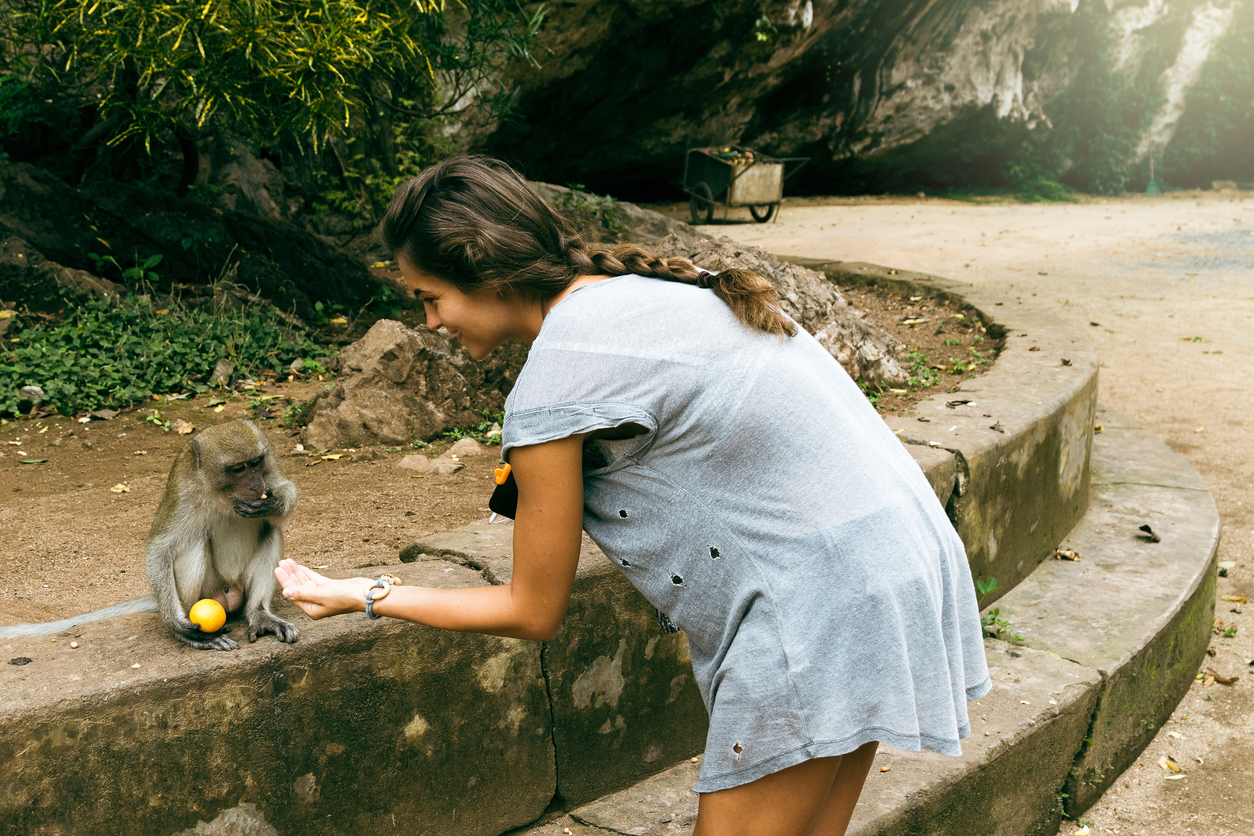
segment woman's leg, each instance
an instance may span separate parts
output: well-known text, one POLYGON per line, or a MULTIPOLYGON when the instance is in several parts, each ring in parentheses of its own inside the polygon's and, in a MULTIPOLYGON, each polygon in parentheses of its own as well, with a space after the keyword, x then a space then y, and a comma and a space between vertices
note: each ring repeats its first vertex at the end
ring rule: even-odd
POLYGON ((844 836, 878 748, 878 743, 873 741, 852 752, 843 755, 830 791, 807 836, 844 836))
POLYGON ((844 756, 813 759, 734 788, 700 795, 698 817, 693 836, 841 836, 847 826, 878 744, 871 743, 844 756), (839 829, 834 829, 827 820, 833 816, 839 829))

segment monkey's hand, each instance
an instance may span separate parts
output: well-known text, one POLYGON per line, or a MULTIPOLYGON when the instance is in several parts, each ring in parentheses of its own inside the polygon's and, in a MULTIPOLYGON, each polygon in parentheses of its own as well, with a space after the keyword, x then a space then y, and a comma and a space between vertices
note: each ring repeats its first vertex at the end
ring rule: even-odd
POLYGON ((355 578, 339 580, 326 577, 290 559, 283 559, 275 569, 276 576, 283 588, 284 597, 294 602, 312 619, 364 610, 366 591, 376 583, 369 578, 355 578))
POLYGON ((262 610, 249 620, 248 638, 249 642, 255 642, 259 637, 268 633, 272 633, 281 641, 287 643, 295 643, 299 636, 297 629, 290 623, 276 617, 262 610))
POLYGON ((201 631, 198 624, 186 619, 180 619, 179 623, 174 630, 175 636, 182 642, 194 648, 228 651, 238 649, 238 644, 225 635, 232 628, 224 626, 215 634, 206 633, 201 631))
POLYGON ((247 500, 236 500, 234 504, 234 511, 239 516, 247 518, 265 518, 282 516, 285 509, 285 502, 280 498, 272 494, 263 499, 247 500))

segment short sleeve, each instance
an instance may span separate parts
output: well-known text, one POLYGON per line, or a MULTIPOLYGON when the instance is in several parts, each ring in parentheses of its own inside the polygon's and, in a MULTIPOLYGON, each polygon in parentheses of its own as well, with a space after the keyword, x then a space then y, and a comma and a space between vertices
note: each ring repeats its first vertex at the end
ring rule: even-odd
POLYGON ((502 433, 502 458, 508 461, 509 451, 514 447, 534 445, 579 434, 631 424, 637 424, 645 428, 646 432, 632 440, 639 442, 633 453, 652 443, 658 427, 657 419, 648 410, 633 404, 606 402, 567 402, 507 412, 502 433))

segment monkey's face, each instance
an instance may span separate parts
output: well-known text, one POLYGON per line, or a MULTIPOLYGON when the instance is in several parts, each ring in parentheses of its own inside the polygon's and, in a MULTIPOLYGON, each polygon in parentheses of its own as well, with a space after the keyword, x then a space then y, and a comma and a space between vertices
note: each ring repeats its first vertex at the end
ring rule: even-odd
POLYGON ((227 465, 224 469, 225 483, 223 489, 234 501, 249 501, 266 499, 265 470, 265 455, 263 454, 252 459, 227 465))

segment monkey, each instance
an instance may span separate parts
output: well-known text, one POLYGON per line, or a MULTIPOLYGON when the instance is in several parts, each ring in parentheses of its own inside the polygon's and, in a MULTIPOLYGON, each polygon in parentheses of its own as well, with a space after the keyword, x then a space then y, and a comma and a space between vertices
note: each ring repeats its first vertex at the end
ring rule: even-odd
POLYGON ((292 624, 276 617, 269 608, 278 584, 274 571, 283 555, 282 524, 296 508, 297 488, 280 472, 271 443, 252 421, 240 419, 204 430, 178 453, 171 469, 165 490, 145 546, 145 569, 161 617, 181 642, 198 649, 235 650, 239 645, 227 636, 228 626, 210 637, 188 618, 189 609, 200 598, 215 598, 229 614, 244 605, 250 643, 269 632, 285 643, 297 642, 298 632, 292 624))

